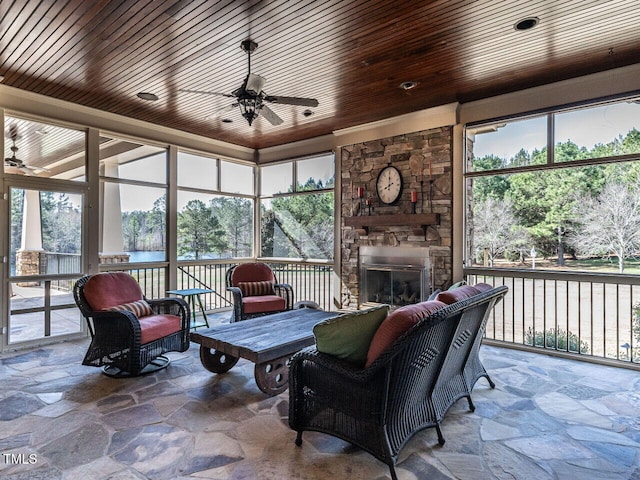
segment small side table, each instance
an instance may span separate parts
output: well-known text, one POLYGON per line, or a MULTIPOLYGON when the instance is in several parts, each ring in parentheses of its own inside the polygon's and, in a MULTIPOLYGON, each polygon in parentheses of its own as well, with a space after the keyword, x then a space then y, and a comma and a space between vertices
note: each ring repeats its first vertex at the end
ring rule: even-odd
POLYGON ((196 329, 196 328, 205 326, 209 327, 208 319, 200 295, 210 293, 217 293, 212 289, 192 288, 191 289, 171 290, 166 291, 168 294, 177 295, 182 297, 189 303, 191 310, 190 328, 196 329), (203 319, 204 323, 197 323, 197 312, 195 306, 197 300, 203 319))

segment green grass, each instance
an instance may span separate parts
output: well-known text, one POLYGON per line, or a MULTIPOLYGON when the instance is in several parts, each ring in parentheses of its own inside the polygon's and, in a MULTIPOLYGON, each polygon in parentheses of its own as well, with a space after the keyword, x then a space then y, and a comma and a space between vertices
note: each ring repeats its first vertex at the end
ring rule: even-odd
MULTIPOLYGON (((540 269, 560 271, 576 271, 604 273, 618 273, 618 266, 617 257, 605 258, 596 257, 594 258, 583 258, 573 259, 566 257, 564 266, 558 266, 555 258, 544 259, 536 258, 536 269, 540 269)), ((640 274, 640 257, 626 259, 624 274, 632 275, 636 275, 640 274)), ((498 261, 495 267, 532 268, 531 259, 527 259, 525 263, 498 261)))

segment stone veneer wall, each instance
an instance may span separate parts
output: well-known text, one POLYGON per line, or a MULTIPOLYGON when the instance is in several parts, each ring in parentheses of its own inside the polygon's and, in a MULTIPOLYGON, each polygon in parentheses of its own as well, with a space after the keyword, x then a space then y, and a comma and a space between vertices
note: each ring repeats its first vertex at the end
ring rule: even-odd
POLYGON ((342 284, 341 301, 343 308, 357 308, 359 295, 359 247, 368 245, 379 246, 429 247, 433 281, 432 289, 448 287, 452 282, 452 127, 443 127, 341 147, 341 186, 342 190, 341 207, 341 273, 342 284), (370 228, 368 236, 365 231, 345 226, 344 217, 368 213, 366 207, 360 212, 360 203, 357 197, 357 187, 364 187, 366 197, 371 198, 372 208, 371 215, 391 215, 411 212, 410 194, 413 189, 418 192, 417 213, 440 213, 440 224, 426 228, 426 235, 418 225, 404 225, 370 228), (375 185, 378 173, 390 163, 402 172, 404 188, 401 199, 396 205, 386 206, 379 201, 375 193, 375 185), (429 179, 431 175, 432 181, 432 211, 429 204, 429 179))

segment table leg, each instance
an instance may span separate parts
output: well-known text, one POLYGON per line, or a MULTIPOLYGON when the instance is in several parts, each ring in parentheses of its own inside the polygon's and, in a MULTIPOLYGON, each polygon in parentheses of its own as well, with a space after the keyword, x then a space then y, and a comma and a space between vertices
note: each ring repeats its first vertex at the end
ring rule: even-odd
POLYGON ((209 328, 208 318, 207 317, 204 306, 202 302, 200 294, 198 294, 197 297, 198 302, 206 327, 209 328))
POLYGON ((289 366, 290 356, 285 356, 271 361, 258 364, 255 365, 254 374, 257 385, 262 392, 268 395, 273 396, 280 394, 288 388, 289 366))
POLYGON ((231 355, 226 354, 211 348, 200 345, 200 359, 203 366, 208 370, 214 373, 224 373, 229 370, 238 362, 239 358, 231 355))

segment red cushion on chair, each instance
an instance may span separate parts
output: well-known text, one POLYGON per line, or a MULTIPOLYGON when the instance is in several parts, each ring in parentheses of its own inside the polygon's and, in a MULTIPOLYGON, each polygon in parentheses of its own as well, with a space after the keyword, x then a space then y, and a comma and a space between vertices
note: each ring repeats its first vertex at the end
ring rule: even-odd
POLYGON ((251 262, 237 265, 231 275, 231 281, 233 286, 237 286, 239 282, 249 282, 264 281, 275 282, 274 274, 269 266, 261 262, 251 262))
POLYGON ((243 297, 242 301, 243 305, 244 313, 250 314, 255 313, 260 313, 281 311, 285 310, 286 304, 285 299, 276 295, 262 295, 264 296, 243 297))
POLYGON ((139 319, 141 330, 141 343, 142 345, 177 332, 181 329, 181 320, 179 316, 163 314, 164 315, 153 315, 140 318, 139 319))
POLYGON ((143 293, 137 281, 129 274, 122 272, 109 272, 94 275, 89 278, 83 289, 84 296, 93 310, 104 310, 111 307, 131 303, 143 299, 143 293))

